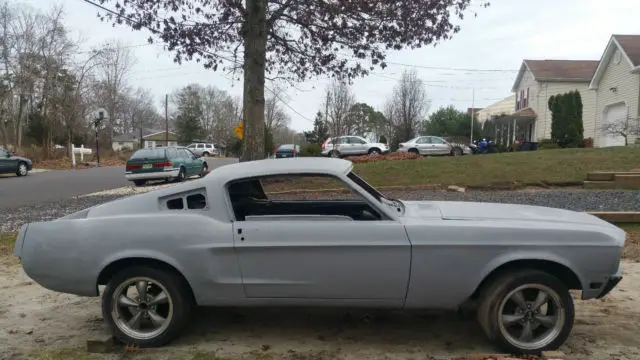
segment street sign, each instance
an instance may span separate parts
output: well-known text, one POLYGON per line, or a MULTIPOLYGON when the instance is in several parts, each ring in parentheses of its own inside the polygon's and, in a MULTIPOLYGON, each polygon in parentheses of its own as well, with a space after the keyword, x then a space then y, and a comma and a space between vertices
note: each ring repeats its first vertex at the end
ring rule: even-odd
POLYGON ((234 129, 235 134, 236 134, 241 141, 243 138, 243 122, 240 122, 238 126, 234 129))

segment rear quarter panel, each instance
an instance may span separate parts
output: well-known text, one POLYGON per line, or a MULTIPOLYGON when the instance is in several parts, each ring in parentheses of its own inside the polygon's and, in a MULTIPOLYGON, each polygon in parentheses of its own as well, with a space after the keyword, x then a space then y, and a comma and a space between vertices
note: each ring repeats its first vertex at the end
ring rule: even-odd
POLYGON ((205 304, 213 302, 212 297, 231 297, 242 296, 241 279, 233 247, 231 224, 210 217, 203 213, 185 211, 181 213, 174 212, 92 218, 33 223, 26 228, 20 254, 23 266, 27 275, 43 286, 55 291, 87 296, 97 296, 97 280, 101 271, 114 261, 134 257, 156 259, 173 266, 185 276, 194 291, 198 303, 205 304))
POLYGON ((412 256, 411 277, 405 306, 409 308, 436 308, 449 309, 457 307, 470 297, 484 278, 497 268, 506 263, 517 260, 535 259, 552 261, 565 266, 572 270, 579 278, 584 288, 590 281, 603 281, 617 270, 622 249, 617 229, 600 226, 553 224, 543 224, 527 221, 479 221, 430 220, 409 222, 405 225, 412 244, 412 256))

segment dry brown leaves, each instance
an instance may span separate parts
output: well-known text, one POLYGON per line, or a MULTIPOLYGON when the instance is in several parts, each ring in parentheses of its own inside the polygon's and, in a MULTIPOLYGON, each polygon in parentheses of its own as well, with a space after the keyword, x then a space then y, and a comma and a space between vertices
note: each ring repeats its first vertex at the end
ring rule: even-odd
POLYGON ((384 155, 378 154, 372 154, 360 156, 354 156, 346 157, 345 159, 353 162, 354 163, 368 163, 382 161, 391 161, 412 160, 417 159, 422 157, 418 154, 412 153, 405 153, 395 152, 388 154, 384 155))

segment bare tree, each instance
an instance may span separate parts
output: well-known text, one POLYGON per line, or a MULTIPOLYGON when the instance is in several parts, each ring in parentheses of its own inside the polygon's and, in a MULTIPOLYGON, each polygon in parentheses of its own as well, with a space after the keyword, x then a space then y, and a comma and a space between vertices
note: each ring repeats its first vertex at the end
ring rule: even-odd
POLYGON ((283 100, 282 98, 285 94, 285 93, 281 86, 275 86, 269 96, 267 96, 265 103, 265 123, 268 131, 275 135, 275 132, 288 126, 290 122, 290 118, 286 112, 282 107, 283 100))
POLYGON ((106 127, 108 132, 107 137, 111 141, 114 130, 120 133, 124 132, 125 128, 129 126, 123 118, 122 109, 120 102, 122 95, 128 93, 130 89, 126 79, 136 62, 136 59, 131 49, 127 47, 121 40, 111 40, 106 42, 94 51, 99 52, 99 64, 96 68, 96 75, 100 85, 101 100, 103 104, 97 106, 105 107, 110 116, 106 127), (115 124, 119 121, 120 125, 115 124))
POLYGON ((635 118, 624 117, 626 118, 617 119, 602 126, 603 133, 614 136, 622 136, 625 141, 625 146, 628 146, 628 141, 630 136, 636 136, 640 135, 640 118, 635 118))
POLYGON ((348 135, 353 128, 353 124, 351 124, 349 117, 350 110, 356 101, 354 96, 346 82, 335 80, 326 88, 325 99, 325 106, 327 117, 327 122, 332 136, 348 135))
POLYGON ((423 81, 419 78, 415 69, 403 71, 401 78, 393 91, 390 107, 386 111, 391 113, 386 116, 395 127, 396 135, 399 141, 405 141, 414 137, 419 126, 430 106, 430 102, 427 98, 423 81))

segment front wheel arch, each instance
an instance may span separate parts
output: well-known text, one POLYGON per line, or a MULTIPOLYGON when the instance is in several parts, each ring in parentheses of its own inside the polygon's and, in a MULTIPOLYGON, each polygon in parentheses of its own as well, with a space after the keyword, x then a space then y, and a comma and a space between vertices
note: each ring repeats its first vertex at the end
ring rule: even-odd
POLYGON ((189 290, 192 299, 196 304, 195 295, 192 286, 186 278, 177 268, 166 262, 151 258, 134 257, 130 258, 125 258, 114 261, 105 267, 98 275, 96 286, 96 291, 99 296, 98 286, 107 284, 111 279, 114 276, 121 271, 126 268, 138 266, 144 266, 160 270, 169 271, 180 277, 189 290))
POLYGON ((524 259, 520 260, 515 260, 507 262, 493 269, 488 275, 484 277, 471 296, 470 300, 478 300, 481 296, 484 290, 497 278, 508 272, 522 270, 526 269, 543 271, 558 278, 568 289, 575 290, 580 290, 583 286, 578 276, 568 267, 557 262, 547 260, 533 259, 524 259))

